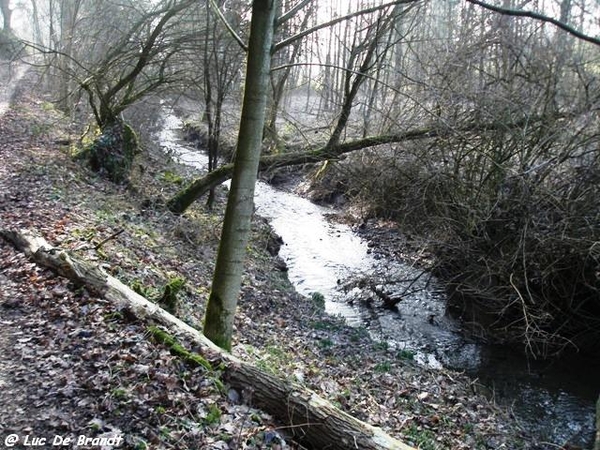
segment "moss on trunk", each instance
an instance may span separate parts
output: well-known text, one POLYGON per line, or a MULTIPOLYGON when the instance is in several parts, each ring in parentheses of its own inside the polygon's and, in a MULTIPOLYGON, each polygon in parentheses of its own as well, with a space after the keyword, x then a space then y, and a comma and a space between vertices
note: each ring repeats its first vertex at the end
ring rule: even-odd
POLYGON ((204 320, 203 331, 205 335, 215 344, 226 351, 231 352, 232 348, 233 322, 233 315, 235 311, 230 311, 221 298, 213 290, 210 295, 204 320))
POLYGON ((99 173, 106 178, 116 183, 121 183, 127 180, 132 166, 133 160, 139 149, 139 143, 137 135, 129 125, 121 121, 117 121, 102 127, 101 134, 82 152, 82 157, 86 159, 89 165, 92 170, 99 173))
POLYGON ((171 278, 165 286, 162 295, 158 301, 169 313, 174 314, 176 313, 178 304, 178 295, 180 291, 184 288, 185 284, 185 279, 178 277, 174 277, 176 278, 171 278))

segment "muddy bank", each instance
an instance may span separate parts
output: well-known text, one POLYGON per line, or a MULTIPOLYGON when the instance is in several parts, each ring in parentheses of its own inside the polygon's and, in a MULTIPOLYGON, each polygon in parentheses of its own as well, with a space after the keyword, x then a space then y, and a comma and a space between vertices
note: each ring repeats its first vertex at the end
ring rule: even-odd
MULTIPOLYGON (((486 334, 481 332, 481 323, 463 307, 447 307, 443 314, 455 324, 455 331, 462 336, 462 347, 469 350, 451 355, 452 349, 441 349, 447 356, 438 358, 445 367, 462 371, 480 383, 480 392, 502 405, 510 408, 523 425, 540 441, 562 445, 566 444, 588 448, 593 447, 595 432, 595 407, 600 391, 600 364, 594 355, 568 353, 559 358, 543 360, 529 357, 521 346, 490 344, 485 339, 486 334)), ((430 270, 433 263, 424 243, 402 233, 393 223, 371 219, 354 227, 357 234, 367 241, 370 248, 377 258, 402 260, 430 270)))

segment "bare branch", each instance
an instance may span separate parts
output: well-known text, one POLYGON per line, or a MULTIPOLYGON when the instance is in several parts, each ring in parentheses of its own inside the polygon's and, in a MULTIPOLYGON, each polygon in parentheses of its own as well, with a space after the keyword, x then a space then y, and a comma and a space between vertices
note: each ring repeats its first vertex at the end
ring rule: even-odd
POLYGON ((505 15, 517 17, 525 17, 530 18, 544 22, 550 23, 572 35, 580 39, 600 46, 600 39, 588 35, 578 31, 574 28, 556 19, 531 11, 525 11, 501 7, 485 3, 479 0, 465 0, 468 2, 489 10, 505 15))
MULTIPOLYGON (((396 143, 474 133, 478 134, 491 131, 518 128, 536 121, 547 119, 540 117, 531 117, 508 124, 502 121, 484 123, 480 122, 474 122, 461 127, 445 127, 433 126, 384 135, 372 136, 335 145, 327 144, 316 146, 298 153, 289 153, 261 156, 259 170, 263 171, 283 167, 305 164, 312 164, 328 160, 336 160, 343 159, 345 155, 352 152, 382 145, 396 143)), ((198 178, 168 201, 167 206, 172 213, 181 214, 198 198, 211 189, 231 178, 234 164, 230 163, 222 166, 204 176, 198 178)))
POLYGON ((237 34, 233 28, 229 23, 214 0, 208 0, 210 6, 213 11, 224 25, 228 31, 234 39, 240 46, 244 52, 248 52, 248 47, 242 38, 237 34))
POLYGON ((314 1, 312 0, 303 0, 294 7, 280 17, 276 20, 276 26, 280 26, 281 25, 293 17, 301 10, 306 6, 314 1))
POLYGON ((177 14, 193 4, 193 0, 187 0, 170 10, 162 17, 153 30, 148 39, 143 46, 137 62, 132 70, 122 78, 121 78, 117 84, 107 91, 104 97, 107 98, 111 98, 129 84, 135 80, 147 64, 154 46, 167 22, 177 14))
POLYGON ((274 45, 273 53, 274 53, 291 44, 297 40, 302 38, 324 28, 330 27, 339 23, 359 16, 373 13, 387 8, 393 6, 410 3, 416 3, 421 0, 395 0, 384 4, 368 8, 345 15, 315 26, 294 35, 274 45))

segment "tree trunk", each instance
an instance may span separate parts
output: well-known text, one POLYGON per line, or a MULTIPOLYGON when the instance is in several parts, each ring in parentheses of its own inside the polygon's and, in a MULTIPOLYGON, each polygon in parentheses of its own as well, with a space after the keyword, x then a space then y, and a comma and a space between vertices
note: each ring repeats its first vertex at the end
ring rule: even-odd
POLYGON ((122 183, 126 181, 129 175, 135 155, 139 152, 139 144, 137 136, 133 129, 127 124, 117 118, 115 121, 102 127, 101 133, 81 156, 86 158, 91 169, 114 183, 122 183))
POLYGON ((252 216, 254 208, 254 189, 257 178, 262 142, 270 67, 271 50, 277 0, 254 0, 253 4, 244 97, 241 122, 231 184, 210 295, 204 322, 204 332, 207 337, 219 346, 227 350, 231 348, 234 318, 243 275, 245 252, 250 233, 252 216))
MULTIPOLYGON (((207 144, 208 156, 208 171, 212 172, 216 167, 219 155, 219 139, 216 133, 220 132, 220 124, 217 125, 213 112, 215 108, 213 97, 213 85, 211 77, 211 64, 214 53, 209 52, 209 42, 211 36, 209 32, 214 26, 211 22, 211 14, 206 14, 206 32, 204 40, 203 59, 204 103, 204 116, 208 129, 208 140, 207 144)), ((214 205, 215 195, 215 189, 210 189, 206 205, 208 209, 212 209, 214 205)))
POLYGON ((71 104, 70 99, 73 75, 71 67, 72 63, 75 30, 81 5, 81 1, 62 2, 60 8, 60 52, 57 63, 59 72, 58 85, 58 102, 59 108, 69 116, 71 112, 71 104))
POLYGON ((197 344, 206 359, 223 365, 223 375, 229 385, 241 392, 252 392, 251 397, 244 400, 257 406, 286 424, 297 440, 313 448, 381 450, 415 450, 385 433, 380 429, 360 421, 338 409, 315 393, 297 383, 279 378, 264 372, 220 349, 198 331, 132 290, 94 264, 71 257, 67 252, 53 247, 39 235, 29 231, 0 230, 0 235, 39 264, 83 285, 119 306, 125 307, 138 318, 160 324, 178 335, 183 335, 197 344))
MULTIPOLYGON (((277 120, 280 107, 284 94, 287 83, 293 68, 293 63, 297 60, 301 50, 303 42, 299 40, 291 44, 292 48, 289 57, 281 61, 281 64, 288 64, 288 66, 280 70, 282 73, 278 74, 274 71, 271 75, 273 89, 272 100, 268 118, 265 130, 265 138, 270 137, 275 147, 277 153, 281 144, 279 137, 277 126, 277 120)), ((311 17, 311 14, 306 14, 299 29, 305 29, 311 17)))
POLYGON ((12 23, 11 25, 12 19, 12 11, 10 8, 10 0, 0 0, 0 10, 2 14, 3 18, 3 30, 6 32, 12 33, 12 23))

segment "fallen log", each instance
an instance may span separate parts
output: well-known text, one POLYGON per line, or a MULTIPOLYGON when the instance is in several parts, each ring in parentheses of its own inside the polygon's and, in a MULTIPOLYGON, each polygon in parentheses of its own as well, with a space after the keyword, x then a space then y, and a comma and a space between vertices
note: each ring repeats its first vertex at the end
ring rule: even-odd
MULTIPOLYGON (((314 164, 322 161, 339 159, 348 153, 358 150, 384 144, 439 136, 439 131, 428 129, 413 130, 405 133, 364 138, 358 140, 340 144, 333 147, 326 146, 303 152, 261 156, 259 163, 259 171, 272 170, 278 168, 306 164, 314 164)), ((182 214, 195 200, 220 184, 230 179, 233 169, 233 163, 228 163, 209 173, 196 179, 170 199, 167 203, 168 210, 176 214, 182 214)))
MULTIPOLYGON (((566 115, 549 118, 531 117, 511 123, 500 121, 484 123, 475 122, 459 127, 454 128, 441 126, 434 126, 411 130, 403 132, 376 136, 372 136, 354 140, 331 146, 326 144, 305 151, 261 156, 259 164, 259 172, 284 167, 306 164, 313 164, 328 160, 342 159, 348 153, 381 145, 473 133, 482 133, 492 131, 507 130, 524 126, 531 126, 535 123, 569 117, 566 115)), ((176 214, 182 214, 196 200, 212 189, 231 178, 233 170, 233 163, 228 163, 209 173, 196 179, 170 199, 167 203, 168 210, 176 214)))
POLYGON ((191 339, 209 360, 218 360, 224 367, 224 381, 239 391, 251 394, 247 401, 269 413, 288 426, 289 434, 303 444, 316 449, 415 450, 390 436, 380 429, 363 422, 340 410, 314 392, 295 382, 266 373, 222 350, 198 331, 135 292, 115 278, 107 274, 98 266, 70 255, 65 251, 50 245, 45 239, 34 232, 26 230, 0 230, 0 235, 40 265, 54 270, 59 274, 85 286, 95 293, 128 310, 138 318, 159 324, 174 334, 191 339))

